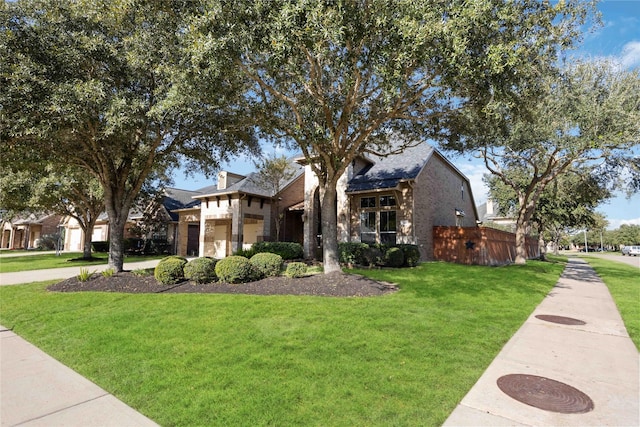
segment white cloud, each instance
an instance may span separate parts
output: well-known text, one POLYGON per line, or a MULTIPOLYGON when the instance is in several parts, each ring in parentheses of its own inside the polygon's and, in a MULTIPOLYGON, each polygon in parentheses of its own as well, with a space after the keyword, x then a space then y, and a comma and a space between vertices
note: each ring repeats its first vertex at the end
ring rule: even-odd
POLYGON ((640 41, 630 41, 624 45, 621 54, 618 59, 618 62, 626 69, 630 69, 640 65, 640 41))
POLYGON ((618 229, 620 226, 624 224, 629 225, 640 225, 640 217, 638 218, 626 219, 616 219, 606 218, 609 223, 607 229, 612 230, 618 229))

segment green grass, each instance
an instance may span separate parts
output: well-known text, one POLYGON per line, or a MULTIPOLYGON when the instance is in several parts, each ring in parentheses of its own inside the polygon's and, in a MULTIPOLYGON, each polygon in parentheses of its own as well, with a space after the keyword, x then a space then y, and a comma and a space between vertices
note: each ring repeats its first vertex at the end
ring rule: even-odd
MULTIPOLYGON (((63 253, 58 256, 50 253, 46 254, 30 255, 11 257, 0 257, 0 273, 4 273, 46 269, 55 268, 72 267, 76 266, 81 267, 95 265, 102 265, 108 263, 108 255, 103 253, 93 254, 94 259, 90 261, 82 260, 73 260, 82 257, 82 253, 63 253)), ((162 258, 164 256, 125 256, 125 262, 132 262, 143 261, 162 258)))
POLYGON ((429 263, 405 270, 357 270, 358 273, 399 284, 401 291, 384 297, 361 298, 186 294, 47 293, 45 283, 0 287, 0 322, 163 426, 270 425, 350 426, 379 425, 441 425, 503 346, 555 284, 565 264, 532 261, 525 266, 487 267, 429 263))
POLYGON ((619 310, 624 322, 628 333, 638 349, 640 350, 640 273, 637 267, 614 261, 598 257, 581 257, 589 263, 607 286, 619 310))

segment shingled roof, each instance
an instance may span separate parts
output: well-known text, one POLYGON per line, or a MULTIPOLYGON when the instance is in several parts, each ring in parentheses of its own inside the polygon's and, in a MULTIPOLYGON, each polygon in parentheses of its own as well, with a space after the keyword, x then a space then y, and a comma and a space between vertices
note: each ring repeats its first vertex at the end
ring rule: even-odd
POLYGON ((347 193, 361 192, 379 189, 387 189, 396 188, 400 182, 412 180, 416 178, 434 152, 434 148, 426 142, 421 142, 415 146, 407 148, 401 153, 383 157, 377 156, 373 156, 368 159, 373 162, 356 174, 349 182, 347 188, 347 193))
MULTIPOLYGON (((229 185, 223 189, 218 189, 216 185, 209 186, 198 190, 198 194, 193 197, 202 198, 212 196, 225 194, 242 193, 264 197, 271 197, 275 196, 272 190, 264 187, 259 184, 259 174, 256 172, 252 172, 238 182, 229 185)), ((304 170, 302 166, 292 161, 290 164, 293 169, 294 167, 294 176, 288 180, 283 180, 280 184, 280 188, 283 189, 302 174, 304 170)))

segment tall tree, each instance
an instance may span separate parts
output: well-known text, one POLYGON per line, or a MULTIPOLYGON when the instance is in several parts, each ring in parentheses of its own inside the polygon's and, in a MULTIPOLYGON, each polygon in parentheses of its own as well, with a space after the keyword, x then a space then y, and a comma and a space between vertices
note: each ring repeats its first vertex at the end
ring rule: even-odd
POLYGON ((94 178, 89 179, 76 168, 69 166, 39 163, 30 165, 28 170, 15 170, 7 165, 0 172, 0 207, 14 214, 37 213, 54 213, 74 218, 84 233, 83 250, 83 258, 88 259, 92 258, 91 241, 93 228, 99 216, 104 210, 104 199, 102 189, 98 182, 94 178))
POLYGON ((3 155, 7 161, 27 153, 77 166, 96 179, 102 187, 110 228, 109 264, 118 271, 122 270, 124 253, 123 239, 128 213, 149 173, 159 165, 169 168, 181 164, 191 171, 199 169, 212 173, 220 163, 246 147, 254 147, 253 129, 245 124, 246 114, 236 106, 245 89, 231 65, 222 56, 208 61, 205 68, 190 52, 194 41, 187 36, 191 20, 202 13, 201 1, 85 0, 19 0, 3 4, 0 15, 0 104, 3 108, 0 118, 0 134, 3 155))
POLYGON ((322 226, 324 272, 339 271, 337 244, 336 184, 353 159, 364 153, 389 154, 391 135, 403 134, 411 141, 433 138, 449 139, 465 132, 458 117, 463 112, 495 110, 497 105, 537 95, 537 87, 533 83, 541 73, 556 62, 558 49, 571 44, 589 7, 586 3, 571 0, 553 5, 535 0, 459 2, 452 1, 378 0, 299 1, 295 0, 248 0, 232 2, 235 7, 226 9, 211 5, 199 25, 200 36, 198 46, 203 58, 214 61, 218 56, 230 56, 254 85, 246 97, 253 106, 252 115, 264 136, 286 142, 301 150, 319 180, 322 226), (226 29, 229 33, 223 38, 215 37, 226 29))
POLYGON ((516 211, 516 263, 526 263, 525 235, 538 203, 548 185, 571 168, 589 167, 595 162, 603 163, 612 158, 628 158, 632 153, 632 149, 640 145, 640 71, 621 71, 607 62, 593 63, 580 63, 567 68, 561 76, 550 77, 546 82, 547 94, 536 103, 529 106, 527 115, 515 114, 505 119, 501 118, 495 121, 501 126, 492 126, 491 120, 478 125, 476 135, 463 141, 465 150, 476 150, 490 172, 515 192, 517 200, 516 211))
MULTIPOLYGON (((558 176, 541 194, 531 218, 531 222, 537 229, 541 243, 540 248, 541 258, 545 255, 546 240, 554 243, 555 248, 559 247, 561 239, 571 230, 583 228, 593 228, 599 215, 596 211, 597 206, 611 196, 611 192, 607 188, 607 183, 599 176, 597 167, 584 167, 578 169, 570 168, 564 173, 558 176)), ((515 190, 496 175, 486 175, 485 179, 492 199, 496 201, 502 214, 506 215, 518 212, 518 198, 515 190)))

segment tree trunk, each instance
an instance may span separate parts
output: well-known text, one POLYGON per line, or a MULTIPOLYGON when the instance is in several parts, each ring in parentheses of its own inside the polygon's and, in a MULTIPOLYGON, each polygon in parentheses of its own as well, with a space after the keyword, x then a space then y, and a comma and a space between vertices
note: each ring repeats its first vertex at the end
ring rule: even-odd
POLYGON ((526 230, 527 226, 526 222, 522 221, 518 218, 516 225, 516 253, 515 264, 519 264, 522 265, 526 264, 527 257, 526 242, 526 230))
POLYGON ((539 256, 540 260, 545 261, 546 259, 546 246, 543 236, 542 238, 542 233, 540 233, 538 241, 538 246, 540 255, 539 256))
POLYGON ((338 254, 337 231, 337 216, 336 207, 337 193, 335 184, 325 184, 321 198, 322 233, 323 251, 323 258, 324 274, 341 271, 338 254))
POLYGON ((124 255, 124 232, 126 221, 117 221, 110 218, 109 221, 109 256, 108 263, 109 267, 114 269, 116 273, 123 271, 124 255))

